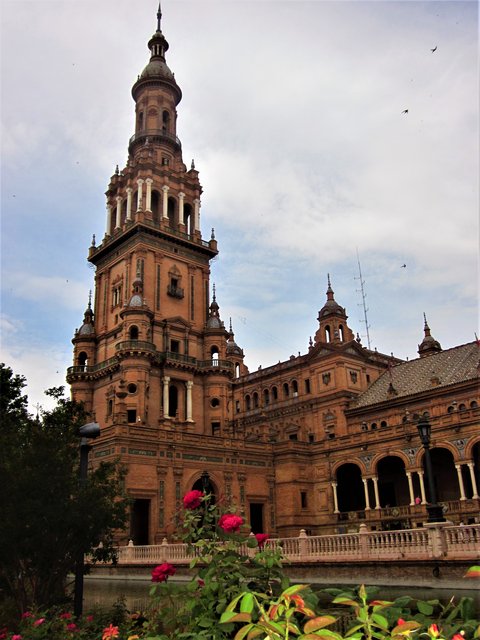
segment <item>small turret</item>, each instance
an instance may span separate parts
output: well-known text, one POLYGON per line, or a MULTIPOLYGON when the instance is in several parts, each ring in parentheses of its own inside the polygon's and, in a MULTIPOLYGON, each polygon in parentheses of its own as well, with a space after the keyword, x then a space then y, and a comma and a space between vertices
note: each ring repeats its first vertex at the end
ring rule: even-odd
POLYGON ((432 337, 430 332, 430 328, 427 321, 426 315, 424 312, 424 338, 420 345, 418 345, 418 353, 420 357, 424 357, 442 351, 440 343, 432 337))
POLYGON ((336 302, 330 280, 329 273, 327 278, 328 284, 326 295, 327 295, 327 301, 318 314, 319 328, 315 335, 315 343, 333 343, 338 344, 348 342, 354 340, 354 336, 347 324, 348 317, 344 308, 336 302))

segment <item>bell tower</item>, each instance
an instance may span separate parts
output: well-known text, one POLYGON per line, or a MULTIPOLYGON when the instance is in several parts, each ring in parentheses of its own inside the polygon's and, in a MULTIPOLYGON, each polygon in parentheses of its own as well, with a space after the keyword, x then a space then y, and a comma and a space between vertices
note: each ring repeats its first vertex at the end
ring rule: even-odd
MULTIPOLYGON (((134 131, 128 143, 128 161, 122 169, 117 166, 106 189, 106 212, 105 235, 99 244, 93 238, 87 258, 95 268, 95 288, 93 310, 90 301, 81 327, 74 335, 74 361, 67 373, 73 398, 84 403, 91 415, 101 426, 101 435, 95 443, 94 455, 119 455, 129 468, 127 487, 132 496, 140 501, 135 517, 143 521, 142 532, 136 538, 153 542, 166 520, 158 490, 166 482, 165 492, 176 490, 168 498, 169 509, 175 508, 175 498, 182 472, 176 469, 172 478, 174 455, 165 443, 190 438, 189 451, 206 443, 199 436, 220 436, 227 424, 232 380, 239 372, 239 355, 226 347, 230 337, 219 317, 216 299, 210 304, 210 262, 217 254, 217 244, 213 229, 208 240, 203 239, 200 224, 201 183, 193 161, 188 169, 183 160, 181 143, 177 133, 177 108, 183 94, 165 59, 169 45, 162 31, 159 6, 156 29, 148 44, 150 59, 133 84, 132 95, 135 104, 134 131), (149 508, 155 510, 157 526, 144 521, 149 508), (152 501, 148 509, 142 501, 152 501)), ((201 458, 200 454, 190 453, 193 459, 201 458)))

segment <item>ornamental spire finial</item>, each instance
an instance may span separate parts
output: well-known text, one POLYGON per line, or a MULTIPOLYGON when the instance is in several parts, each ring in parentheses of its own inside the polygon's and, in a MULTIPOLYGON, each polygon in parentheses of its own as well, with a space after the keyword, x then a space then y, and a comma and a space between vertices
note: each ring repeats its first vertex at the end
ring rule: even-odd
POLYGON ((157 31, 160 32, 161 32, 161 20, 162 16, 161 9, 161 4, 159 1, 159 4, 157 14, 157 31))

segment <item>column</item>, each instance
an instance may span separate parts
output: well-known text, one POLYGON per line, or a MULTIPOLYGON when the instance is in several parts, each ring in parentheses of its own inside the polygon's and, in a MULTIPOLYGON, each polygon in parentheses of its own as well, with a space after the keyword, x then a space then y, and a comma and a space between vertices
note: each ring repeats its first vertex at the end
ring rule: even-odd
POLYGON ((112 209, 111 205, 108 204, 106 207, 107 214, 106 219, 106 229, 105 233, 106 237, 111 235, 110 231, 111 227, 111 221, 112 209))
POLYGON ((365 502, 366 504, 365 510, 370 510, 369 496, 368 493, 368 479, 366 478, 362 478, 362 481, 364 485, 365 502))
POLYGON ((456 467, 460 491, 460 499, 461 501, 465 501, 466 499, 464 485, 463 481, 461 464, 455 464, 455 469, 456 467))
POLYGON ((410 499, 410 506, 414 506, 415 504, 415 500, 413 487, 412 476, 410 471, 406 471, 406 474, 408 483, 410 499))
POLYGON ((193 422, 192 411, 192 405, 193 407, 192 398, 192 394, 193 382, 191 381, 187 381, 186 383, 187 395, 187 399, 186 406, 187 414, 186 418, 187 422, 193 422))
POLYGON ((169 387, 170 377, 166 376, 163 379, 163 417, 165 418, 169 418, 169 387))
POLYGON ((146 184, 146 211, 151 212, 151 206, 152 186, 153 181, 150 177, 145 180, 146 184))
POLYGON ((185 193, 181 192, 178 193, 179 205, 179 224, 183 225, 185 224, 184 219, 184 203, 185 193))
POLYGON ((380 509, 380 503, 378 487, 378 476, 373 476, 372 478, 374 486, 375 502, 375 509, 380 509))
POLYGON ((143 179, 138 179, 137 182, 138 187, 137 198, 137 211, 141 211, 142 210, 143 190, 143 183, 144 183, 143 179))
POLYGON ((169 187, 165 185, 165 186, 162 187, 163 195, 163 207, 162 216, 163 218, 168 220, 168 197, 169 187))
POLYGON ((421 495, 421 503, 422 505, 426 505, 426 499, 424 481, 424 475, 423 470, 418 470, 417 473, 419 478, 421 495))
POLYGON ((331 484, 333 491, 334 508, 334 512, 335 514, 339 513, 338 505, 337 488, 337 482, 333 481, 332 480, 331 484))
POLYGON ((116 198, 116 220, 115 229, 119 229, 121 225, 121 213, 122 199, 119 195, 116 198))
POLYGON ((478 491, 474 470, 474 464, 473 462, 469 462, 467 463, 470 473, 471 481, 473 490, 473 494, 472 498, 477 500, 480 496, 478 495, 478 491))
POLYGON ((127 195, 126 220, 128 221, 132 220, 131 219, 131 213, 132 199, 132 195, 133 189, 129 187, 129 188, 126 189, 127 195))
POLYGON ((200 229, 200 199, 194 199, 194 231, 199 231, 200 229))

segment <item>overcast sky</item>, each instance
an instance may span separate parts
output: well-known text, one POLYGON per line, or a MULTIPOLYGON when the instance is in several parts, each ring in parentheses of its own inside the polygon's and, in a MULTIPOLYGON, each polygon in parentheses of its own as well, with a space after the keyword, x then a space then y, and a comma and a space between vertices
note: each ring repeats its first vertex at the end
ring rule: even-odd
MULTIPOLYGON (((231 316, 237 342, 244 350, 250 371, 307 350, 309 337, 315 333, 330 273, 336 300, 347 309, 349 326, 367 343, 357 257, 358 251, 364 283, 371 347, 402 358, 415 358, 423 335, 423 311, 434 335, 446 349, 472 340, 478 331, 479 91, 478 87, 478 2, 390 2, 274 0, 162 0, 162 29, 170 45, 166 60, 183 92, 177 128, 187 166, 194 157, 204 190, 200 220, 204 239, 214 226, 221 253, 211 266, 221 315, 227 326, 231 316)), ((147 42, 156 27, 157 0, 1 0, 2 106, 2 360, 28 379, 31 411, 37 403, 48 406, 42 390, 65 383, 65 369, 72 364, 72 335, 81 324, 94 274, 86 259, 93 232, 101 240, 105 227, 105 191, 116 164, 125 165, 128 141, 134 130, 134 107, 130 87, 149 60, 147 42)))

